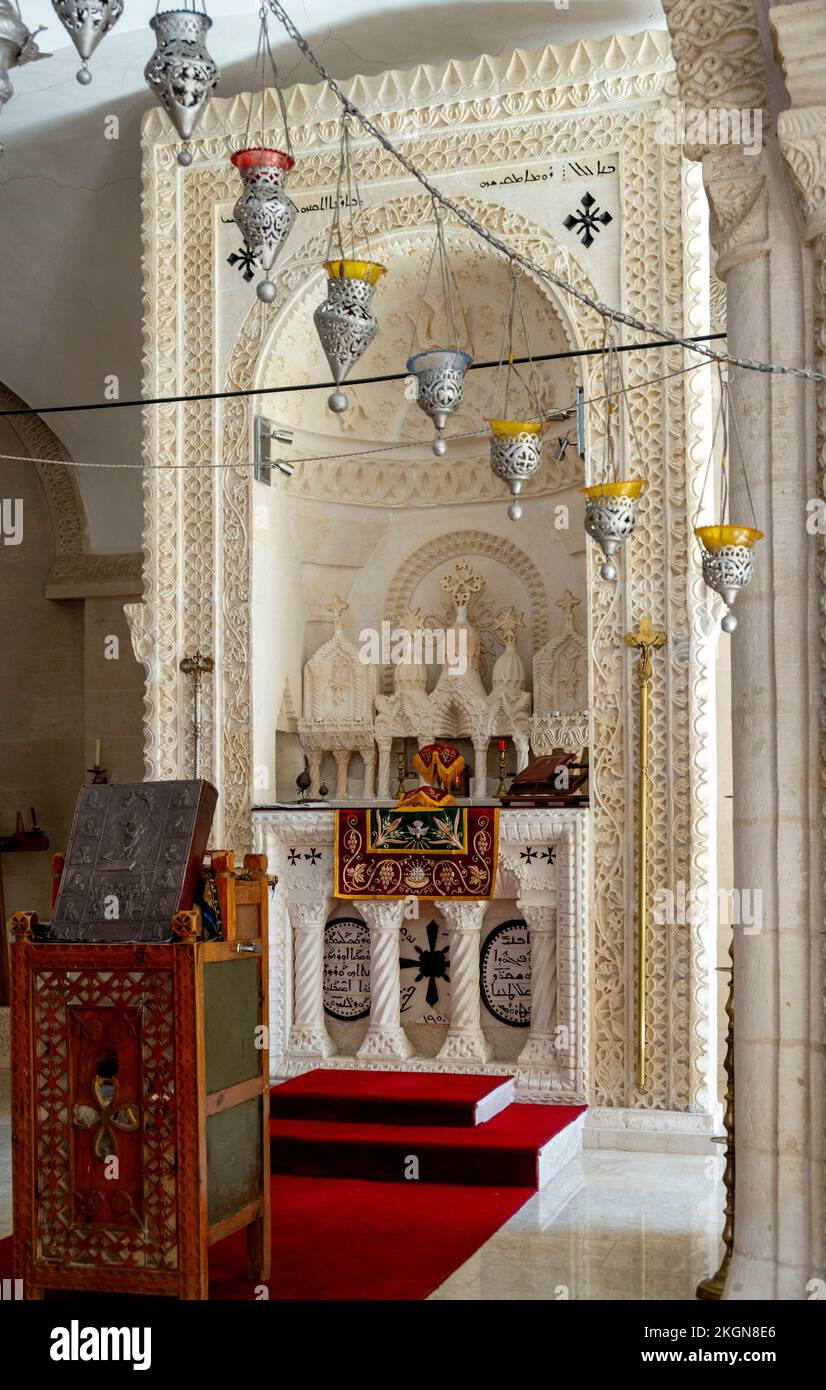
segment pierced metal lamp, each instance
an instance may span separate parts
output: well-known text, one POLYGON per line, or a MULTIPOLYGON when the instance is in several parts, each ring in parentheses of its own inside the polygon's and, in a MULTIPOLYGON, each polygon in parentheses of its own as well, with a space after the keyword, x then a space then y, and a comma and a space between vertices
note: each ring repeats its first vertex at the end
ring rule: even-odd
POLYGON ((82 85, 88 85, 92 80, 92 74, 88 66, 88 61, 102 39, 114 26, 122 14, 124 7, 123 0, 52 0, 52 6, 58 18, 71 39, 82 61, 81 67, 76 74, 77 81, 82 85))
POLYGON ((272 303, 277 290, 268 275, 284 246, 297 217, 297 209, 284 190, 284 181, 294 166, 294 160, 285 104, 276 66, 270 46, 266 13, 262 8, 256 65, 260 65, 262 81, 259 144, 250 144, 250 131, 253 103, 251 97, 244 140, 245 147, 231 155, 231 162, 241 176, 244 188, 233 209, 233 217, 243 237, 250 256, 260 264, 267 276, 257 284, 256 291, 261 302, 272 303), (265 133, 266 57, 270 62, 273 83, 283 124, 283 150, 267 143, 265 133))
POLYGON ((508 515, 514 522, 521 518, 523 511, 519 496, 526 482, 537 473, 542 461, 543 433, 546 421, 536 382, 519 282, 521 272, 512 264, 509 294, 506 308, 502 349, 491 392, 491 402, 501 402, 501 409, 488 419, 490 430, 490 459, 493 473, 507 485, 512 499, 508 507, 508 515), (528 381, 522 377, 514 363, 514 325, 517 312, 519 318, 529 364, 528 381), (511 410, 513 388, 520 385, 530 407, 522 418, 511 410), (504 368, 504 386, 500 385, 504 368))
POLYGON ((613 421, 619 407, 614 402, 614 395, 624 402, 638 457, 642 452, 627 397, 619 354, 606 329, 602 360, 605 410, 605 478, 580 490, 585 494, 585 510, 584 527, 588 535, 599 545, 604 557, 600 570, 601 577, 608 582, 615 582, 619 574, 614 558, 635 529, 639 501, 646 484, 643 478, 623 478, 615 444, 613 421), (613 389, 613 370, 617 373, 618 389, 613 389))
POLYGON ((433 206, 436 234, 426 274, 408 356, 407 371, 417 378, 417 405, 433 422, 437 432, 431 449, 437 457, 442 457, 448 452, 443 433, 449 418, 462 404, 465 374, 473 359, 468 325, 457 282, 449 258, 443 230, 443 215, 434 197, 433 206), (434 319, 440 329, 444 323, 446 340, 451 346, 421 345, 418 340, 422 311, 427 301, 431 275, 437 270, 438 302, 434 319), (464 331, 459 330, 460 315, 464 331))
POLYGON ((339 167, 334 207, 324 268, 327 273, 326 299, 313 311, 314 323, 337 389, 328 397, 328 406, 336 414, 348 409, 348 398, 340 388, 349 373, 375 338, 379 325, 371 307, 375 288, 387 268, 372 259, 350 144, 349 115, 345 112, 341 119, 339 167))
POLYGON ((192 163, 192 154, 188 144, 197 126, 204 107, 218 85, 219 71, 206 46, 206 37, 212 22, 205 11, 196 10, 192 1, 192 8, 182 8, 156 14, 148 21, 155 34, 156 49, 146 66, 144 75, 148 86, 169 117, 176 131, 185 144, 178 154, 178 163, 185 167, 192 163))
POLYGON ((763 532, 755 528, 739 525, 719 524, 694 528, 702 547, 702 565, 703 577, 707 586, 721 596, 728 610, 721 620, 721 630, 730 634, 734 632, 738 624, 737 616, 731 611, 738 595, 750 582, 753 576, 753 545, 763 537, 763 532))

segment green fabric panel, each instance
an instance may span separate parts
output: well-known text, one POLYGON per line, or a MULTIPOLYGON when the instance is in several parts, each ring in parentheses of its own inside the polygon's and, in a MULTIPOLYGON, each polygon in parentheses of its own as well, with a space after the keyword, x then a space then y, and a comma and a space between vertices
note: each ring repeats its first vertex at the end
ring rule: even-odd
POLYGON ((207 1094, 211 1094, 261 1074, 262 1051, 255 1046, 257 1028, 259 1024, 259 981, 260 957, 248 957, 235 960, 206 963, 204 970, 206 1079, 207 1094))
POLYGON ((207 1167, 208 1223, 211 1227, 262 1195, 262 1099, 254 1097, 228 1110, 215 1113, 207 1118, 207 1167))

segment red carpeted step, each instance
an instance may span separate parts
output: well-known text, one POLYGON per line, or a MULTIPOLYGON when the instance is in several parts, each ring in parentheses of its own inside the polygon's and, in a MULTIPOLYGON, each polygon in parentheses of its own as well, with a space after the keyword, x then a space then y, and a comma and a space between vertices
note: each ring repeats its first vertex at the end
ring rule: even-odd
POLYGON ((430 1125, 458 1127, 481 1125, 506 1108, 513 1099, 513 1078, 462 1074, 346 1070, 319 1068, 271 1088, 271 1117, 350 1123, 363 1122, 379 1124, 430 1125))
POLYGON ((485 1124, 477 1127, 399 1126, 274 1118, 270 1123, 272 1172, 321 1177, 342 1177, 401 1182, 415 1177, 422 1183, 484 1184, 499 1187, 538 1187, 540 1182, 540 1157, 547 1146, 583 1113, 585 1106, 512 1105, 485 1124))

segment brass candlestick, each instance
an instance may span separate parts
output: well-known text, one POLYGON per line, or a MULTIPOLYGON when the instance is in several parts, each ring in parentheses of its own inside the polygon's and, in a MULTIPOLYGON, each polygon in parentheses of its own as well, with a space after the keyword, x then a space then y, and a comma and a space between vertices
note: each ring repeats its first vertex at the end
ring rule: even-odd
POLYGON ((707 1301, 720 1300, 723 1294, 733 1253, 735 1213, 735 1086, 734 1063, 734 962, 733 941, 730 950, 731 966, 719 967, 719 973, 729 973, 730 979, 726 1010, 728 1021, 724 1067, 727 1082, 725 1091, 724 1122, 725 1135, 715 1138, 715 1142, 725 1143, 725 1165, 723 1179, 725 1189, 724 1222, 722 1238, 725 1247, 722 1260, 716 1273, 700 1281, 696 1290, 696 1298, 707 1301))
POLYGON ((396 791, 396 795, 397 799, 401 799, 405 792, 406 763, 404 743, 397 754, 397 771, 398 783, 396 791))
POLYGON ((641 618, 637 629, 626 634, 624 640, 627 645, 636 647, 639 652, 638 676, 640 696, 639 729, 638 839, 637 890, 638 985, 637 992, 637 1086, 640 1091, 645 1088, 646 1044, 645 1012, 647 985, 646 961, 647 876, 648 759, 649 707, 649 687, 653 672, 651 654, 653 649, 664 644, 667 640, 665 632, 654 630, 650 617, 646 615, 641 618))
POLYGON ((497 798, 501 800, 508 792, 508 787, 506 781, 506 752, 503 740, 498 749, 499 757, 498 765, 499 779, 499 783, 496 794, 497 798))

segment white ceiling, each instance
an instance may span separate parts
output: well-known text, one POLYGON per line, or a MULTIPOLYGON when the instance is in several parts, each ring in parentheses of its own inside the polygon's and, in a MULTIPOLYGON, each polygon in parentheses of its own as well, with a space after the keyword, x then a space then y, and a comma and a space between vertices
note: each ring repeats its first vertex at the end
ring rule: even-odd
MULTIPOLYGON (((48 26, 36 41, 52 57, 10 72, 15 94, 0 113, 0 139, 6 148, 0 163, 0 295, 6 331, 0 337, 0 379, 32 405, 101 399, 107 374, 119 375, 121 398, 141 396, 140 205, 139 122, 152 101, 142 71, 155 45, 147 22, 156 9, 148 0, 126 0, 125 13, 91 59, 93 82, 84 88, 74 80, 80 61, 48 0, 19 0, 28 27, 48 26), (104 117, 119 116, 119 139, 104 138, 104 117)), ((566 9, 549 0, 288 0, 286 9, 337 78, 509 51, 665 26, 660 0, 570 0, 566 9)), ((142 522, 140 483, 136 475, 84 469, 78 474, 89 519, 91 548, 103 552, 138 549, 142 522)), ((258 0, 206 0, 213 22, 208 45, 222 73, 217 95, 227 96, 259 85, 252 69, 258 34, 258 0)), ((75 459, 140 461, 140 410, 49 416, 49 422, 75 459)), ((317 79, 272 16, 272 46, 284 84, 317 79)))

